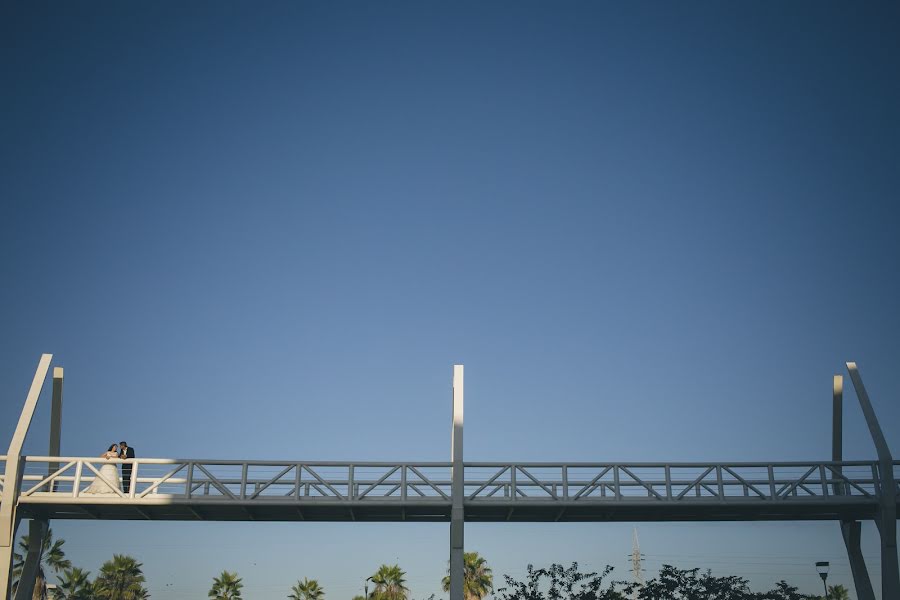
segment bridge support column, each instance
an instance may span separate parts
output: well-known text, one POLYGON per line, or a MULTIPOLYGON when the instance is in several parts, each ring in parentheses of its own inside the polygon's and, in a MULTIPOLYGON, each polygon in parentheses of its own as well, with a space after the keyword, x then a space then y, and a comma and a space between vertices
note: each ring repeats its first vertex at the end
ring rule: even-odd
MULTIPOLYGON (((29 523, 29 535, 27 552, 18 586, 15 593, 15 600, 29 600, 32 596, 38 573, 40 561, 44 549, 43 545, 45 536, 49 528, 49 520, 43 519, 31 519, 29 523)), ((55 367, 53 371, 52 405, 48 456, 59 456, 61 440, 62 395, 64 371, 62 367, 55 367)), ((59 463, 49 463, 47 476, 59 469, 59 463)), ((51 486, 56 487, 55 481, 51 486)))
POLYGON ((896 534, 896 500, 897 490, 893 472, 893 460, 855 362, 847 362, 847 368, 876 448, 879 460, 879 507, 876 519, 881 541, 882 598, 900 598, 900 566, 898 566, 898 556, 896 534))
POLYGON ((49 526, 48 521, 32 518, 29 522, 29 535, 27 552, 15 595, 15 600, 27 600, 32 599, 39 568, 39 563, 43 548, 44 537, 49 526))
MULTIPOLYGON (((64 369, 61 367, 55 367, 53 371, 52 405, 51 412, 50 435, 48 456, 60 456, 61 446, 61 429, 63 390, 64 369)), ((48 467, 48 476, 59 469, 59 463, 50 463, 48 467)), ((55 491, 55 489, 50 489, 47 491, 55 491)), ((55 481, 52 488, 56 487, 55 481)))
POLYGON ((847 550, 856 593, 858 600, 875 600, 875 595, 867 568, 861 550, 860 542, 861 536, 861 523, 857 521, 842 521, 840 525, 845 545, 847 550))
POLYGON ((6 600, 10 595, 12 558, 18 521, 16 510, 23 468, 21 453, 23 443, 29 428, 52 357, 50 354, 42 354, 37 368, 7 454, 3 492, 0 502, 0 600, 6 600))
POLYGON ((453 417, 451 443, 452 467, 450 545, 450 600, 464 600, 464 511, 463 507, 464 487, 463 442, 463 365, 454 365, 453 378, 453 417))
MULTIPOLYGON (((855 588, 858 600, 875 600, 874 592, 866 565, 862 555, 860 542, 861 532, 861 523, 857 521, 840 521, 842 535, 848 555, 855 588)), ((832 446, 832 461, 839 462, 843 461, 842 450, 842 410, 843 376, 835 375, 833 379, 833 417, 832 446)), ((843 495, 845 488, 843 482, 835 482, 833 489, 834 495, 843 495)), ((839 466, 836 471, 842 472, 839 466)))

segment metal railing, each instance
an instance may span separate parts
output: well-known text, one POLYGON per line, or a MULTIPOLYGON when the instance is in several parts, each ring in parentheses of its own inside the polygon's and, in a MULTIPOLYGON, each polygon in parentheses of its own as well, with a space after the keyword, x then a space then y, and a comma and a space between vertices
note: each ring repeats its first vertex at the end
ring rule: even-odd
MULTIPOLYGON (((149 501, 269 503, 287 502, 424 503, 449 503, 451 494, 451 463, 324 462, 240 461, 142 458, 126 461, 97 458, 26 456, 18 497, 25 502, 93 502, 98 500, 132 502, 149 501), (131 464, 129 492, 120 484, 121 466, 131 464), (110 464, 117 470, 111 475, 110 464)), ((851 461, 847 462, 732 463, 465 463, 464 495, 466 504, 519 503, 675 502, 679 503, 719 501, 754 502, 817 501, 821 502, 876 501, 881 492, 878 462, 851 461)), ((900 461, 894 463, 895 479, 900 480, 900 461)))
POLYGON ((849 497, 875 500, 880 492, 877 462, 793 462, 789 463, 688 463, 558 464, 536 463, 530 464, 466 463, 466 497, 469 502, 490 501, 499 497, 510 501, 539 501, 543 500, 580 503, 598 501, 655 501, 684 502, 713 500, 768 501, 782 501, 794 499, 827 499, 839 496, 838 500, 844 501, 849 497))
POLYGON ((94 500, 99 496, 127 501, 162 499, 201 501, 281 502, 288 501, 405 501, 412 499, 423 501, 450 501, 450 463, 366 463, 195 460, 152 459, 112 460, 91 458, 26 457, 20 499, 39 499, 60 498, 94 500), (119 469, 126 464, 131 466, 129 491, 125 493, 119 469), (117 474, 103 478, 103 467, 116 467, 117 474), (48 471, 50 462, 59 464, 57 469, 48 471), (100 493, 91 493, 92 485, 100 493))

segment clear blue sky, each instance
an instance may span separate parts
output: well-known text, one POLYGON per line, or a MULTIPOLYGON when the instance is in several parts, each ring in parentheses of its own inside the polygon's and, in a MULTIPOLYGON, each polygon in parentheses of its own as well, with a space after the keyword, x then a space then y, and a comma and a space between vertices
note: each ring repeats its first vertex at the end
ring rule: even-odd
MULTIPOLYGON (((40 352, 52 352, 66 371, 63 453, 95 456, 110 442, 128 438, 141 456, 355 460, 448 460, 451 364, 466 364, 466 460, 801 460, 830 458, 830 385, 845 360, 858 361, 893 451, 900 454, 900 211, 900 10, 896 3, 589 3, 585 2, 363 3, 6 3, 1 10, 0 97, 0 440, 9 439, 40 352)), ((212 577, 225 568, 240 571, 252 600, 282 599, 297 577, 317 577, 334 600, 349 599, 381 562, 401 562, 417 599, 437 591, 449 551, 445 525, 56 523, 73 562, 93 571, 116 550, 142 559, 155 600, 205 597, 212 577)), ((834 583, 851 583, 837 524, 639 525, 649 576, 663 562, 747 575, 759 590, 784 577, 812 593, 819 589, 813 561, 831 559, 834 583)), ((485 554, 497 573, 522 574, 527 563, 576 560, 594 568, 610 562, 624 577, 631 525, 469 525, 466 545, 485 554)), ((845 457, 870 459, 875 455, 853 395, 846 402, 845 457)), ((25 450, 46 452, 47 395, 25 450)), ((866 523, 863 548, 877 583, 877 533, 866 523)))

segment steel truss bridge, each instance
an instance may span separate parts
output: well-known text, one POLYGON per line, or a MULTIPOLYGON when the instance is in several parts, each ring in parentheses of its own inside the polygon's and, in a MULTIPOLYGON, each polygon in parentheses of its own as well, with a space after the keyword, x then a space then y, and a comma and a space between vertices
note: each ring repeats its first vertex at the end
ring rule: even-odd
MULTIPOLYGON (((46 519, 89 519, 317 521, 450 521, 452 504, 452 463, 359 463, 140 459, 132 459, 132 484, 128 493, 111 486, 103 496, 83 493, 96 480, 103 465, 114 461, 92 458, 26 456, 18 494, 19 508, 23 517, 46 519)), ((893 463, 894 488, 884 490, 877 462, 738 463, 710 464, 464 463, 464 517, 466 521, 631 521, 874 519, 882 492, 900 498, 900 461, 893 463)))
POLYGON ((827 520, 840 522, 860 600, 874 600, 875 596, 860 549, 860 521, 873 519, 878 525, 882 543, 882 598, 900 599, 896 542, 896 516, 900 498, 900 461, 893 461, 854 362, 847 365, 879 455, 877 461, 841 461, 842 376, 835 376, 833 392, 834 421, 832 461, 814 462, 656 463, 523 463, 464 462, 462 458, 463 366, 454 366, 451 462, 228 461, 224 460, 143 458, 120 460, 60 456, 63 370, 55 368, 49 455, 23 457, 21 450, 52 356, 43 355, 8 453, 0 458, 0 552, 0 600, 8 597, 12 548, 19 520, 29 519, 30 546, 16 600, 30 598, 43 533, 51 519, 174 520, 199 521, 391 521, 450 522, 451 600, 462 598, 463 523, 492 521, 535 522, 827 520), (100 469, 110 463, 131 465, 129 491, 108 484, 104 493, 87 493, 92 484, 105 485, 100 469))

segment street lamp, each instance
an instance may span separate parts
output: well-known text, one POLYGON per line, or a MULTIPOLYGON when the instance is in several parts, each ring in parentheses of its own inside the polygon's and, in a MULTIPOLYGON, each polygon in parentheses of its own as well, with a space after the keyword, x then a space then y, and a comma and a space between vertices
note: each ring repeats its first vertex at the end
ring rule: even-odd
POLYGON ((828 591, 826 582, 829 570, 829 562, 825 561, 820 561, 815 563, 817 571, 822 580, 825 591, 825 600, 828 600, 828 591))
POLYGON ((368 582, 372 580, 373 579, 372 575, 365 580, 364 586, 364 590, 365 600, 368 600, 369 597, 368 592, 368 582))

